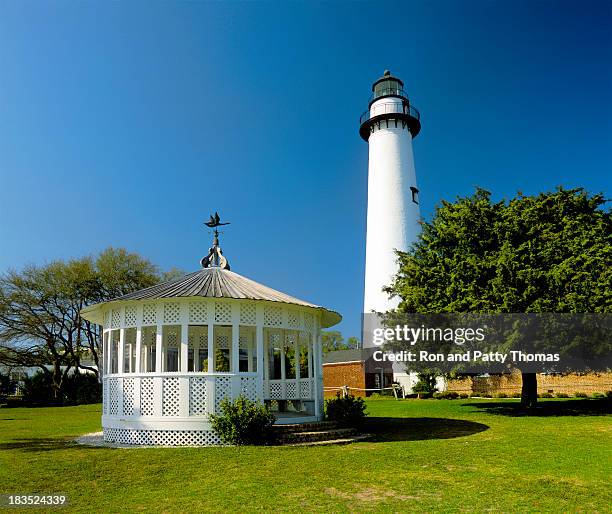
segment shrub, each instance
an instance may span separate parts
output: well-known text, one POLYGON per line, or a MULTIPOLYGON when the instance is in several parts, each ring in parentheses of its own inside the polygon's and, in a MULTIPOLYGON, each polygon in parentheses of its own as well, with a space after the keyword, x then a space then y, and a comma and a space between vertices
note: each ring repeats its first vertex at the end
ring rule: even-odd
POLYGON ((102 402, 102 387, 96 376, 91 373, 74 373, 67 376, 64 380, 62 386, 62 397, 60 401, 55 401, 53 397, 53 391, 50 375, 44 373, 40 371, 31 377, 25 377, 23 387, 23 397, 24 403, 32 405, 49 405, 61 403, 75 405, 97 403, 102 402))
POLYGON ((24 377, 22 390, 24 403, 34 405, 49 405, 54 403, 53 392, 51 378, 48 374, 39 371, 31 377, 24 377))
POLYGON ((438 392, 433 394, 433 398, 440 399, 455 399, 459 398, 459 394, 457 392, 451 391, 446 391, 442 392, 438 392))
POLYGON ((74 373, 66 378, 63 388, 64 392, 64 403, 78 405, 85 404, 98 403, 102 401, 102 386, 95 375, 91 373, 74 373))
POLYGON ((366 407, 364 400, 362 398, 349 395, 345 397, 341 397, 339 391, 334 398, 325 400, 325 415, 328 420, 337 422, 341 426, 347 426, 356 427, 362 424, 366 415, 365 411, 366 407))
POLYGON ((465 399, 469 398, 469 394, 465 393, 460 393, 458 398, 465 399))
POLYGON ((16 386, 16 382, 10 378, 9 374, 4 374, 0 373, 0 398, 14 393, 16 386))
POLYGON ((552 398, 554 397, 552 393, 551 393, 545 392, 547 393, 543 393, 539 395, 538 396, 538 397, 543 398, 552 398))
POLYGON ((496 394, 496 398, 508 398, 508 395, 505 393, 501 392, 496 394))
POLYGON ((605 395, 606 395, 607 398, 612 398, 612 391, 606 391, 605 395))
POLYGON ((592 396, 594 398, 599 398, 597 399, 605 398, 606 396, 605 394, 596 392, 597 393, 593 393, 592 396))
POLYGON ((412 389, 414 393, 423 393, 426 395, 430 395, 437 391, 436 382, 437 382, 435 374, 422 373, 418 373, 418 382, 414 385, 412 389))
POLYGON ((511 397, 514 398, 521 398, 521 393, 517 392, 513 393, 512 393, 511 397))
POLYGON ((588 395, 586 393, 582 392, 575 392, 574 395, 574 397, 579 398, 588 398, 588 395))
POLYGON ((555 397, 558 398, 569 398, 569 395, 566 393, 562 393, 556 393, 555 397))
POLYGON ((238 445, 260 445, 269 443, 272 438, 272 428, 275 418, 267 406, 259 402, 252 401, 241 395, 233 401, 226 398, 220 403, 221 414, 211 414, 209 417, 213 430, 225 444, 238 445))

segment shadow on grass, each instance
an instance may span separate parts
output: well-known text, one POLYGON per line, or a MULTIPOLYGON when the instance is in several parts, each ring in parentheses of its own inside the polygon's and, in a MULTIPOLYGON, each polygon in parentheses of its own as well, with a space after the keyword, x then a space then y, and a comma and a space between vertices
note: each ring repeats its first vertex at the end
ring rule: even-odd
POLYGON ((577 416, 602 416, 612 414, 612 402, 608 399, 584 399, 580 400, 553 400, 539 401, 537 405, 534 409, 524 409, 519 402, 501 402, 469 403, 461 405, 464 407, 472 407, 486 412, 492 414, 517 417, 522 416, 542 417, 577 416))
POLYGON ((489 426, 484 424, 465 420, 441 418, 402 418, 380 417, 368 417, 365 422, 362 431, 375 435, 371 442, 398 441, 412 441, 436 439, 448 439, 473 435, 487 430, 489 426))
MULTIPOLYGON (((83 446, 79 446, 72 439, 52 438, 24 438, 0 443, 0 451, 5 450, 17 450, 27 452, 42 452, 68 449, 73 447, 86 448, 83 446)), ((87 447, 87 449, 99 449, 94 447, 87 447)))

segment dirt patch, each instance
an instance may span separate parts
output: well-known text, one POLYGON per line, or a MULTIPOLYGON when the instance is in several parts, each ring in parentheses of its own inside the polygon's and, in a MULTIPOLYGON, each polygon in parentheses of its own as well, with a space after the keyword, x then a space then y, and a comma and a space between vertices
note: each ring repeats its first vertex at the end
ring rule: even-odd
POLYGON ((331 496, 339 497, 345 500, 369 503, 378 503, 390 499, 405 501, 417 501, 421 499, 421 497, 406 495, 392 489, 377 487, 370 487, 352 492, 342 491, 332 487, 325 489, 325 493, 331 496))

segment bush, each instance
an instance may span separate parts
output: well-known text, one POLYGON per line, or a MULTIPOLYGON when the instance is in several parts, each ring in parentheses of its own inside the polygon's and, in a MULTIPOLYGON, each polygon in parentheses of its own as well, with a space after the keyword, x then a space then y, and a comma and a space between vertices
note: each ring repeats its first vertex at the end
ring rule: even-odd
POLYGON ((334 398, 325 400, 325 416, 328 420, 337 422, 339 426, 359 427, 363 422, 366 415, 366 405, 362 398, 349 395, 345 397, 341 397, 339 391, 334 398))
POLYGON ((54 400, 51 380, 51 376, 40 371, 31 377, 25 377, 23 387, 23 400, 26 404, 43 406, 61 403, 69 405, 78 405, 83 404, 98 403, 102 401, 102 387, 96 376, 91 373, 74 373, 67 376, 62 385, 62 396, 59 402, 54 400))
POLYGON ((91 373, 74 373, 66 378, 63 388, 64 403, 75 405, 98 403, 102 402, 102 386, 97 377, 91 373))
POLYGON ((516 393, 512 393, 511 397, 514 398, 521 398, 521 393, 517 392, 516 393))
POLYGON ((436 382, 437 382, 436 375, 432 374, 424 373, 418 373, 418 382, 413 386, 412 391, 415 393, 421 393, 425 395, 431 395, 437 391, 436 382))
POLYGON ((220 403, 221 414, 211 414, 209 417, 213 430, 225 444, 238 445, 260 445, 269 443, 272 438, 272 426, 276 418, 270 411, 268 407, 262 403, 250 400, 241 395, 233 401, 226 398, 220 403))
POLYGON ((547 393, 543 393, 539 395, 538 396, 538 397, 543 398, 552 398, 554 397, 552 393, 551 393, 545 392, 547 393))
POLYGON ((599 398, 597 399, 605 398, 606 396, 605 394, 596 392, 592 394, 592 398, 599 398))
POLYGON ((582 392, 575 392, 574 395, 574 397, 579 398, 588 398, 588 395, 586 393, 582 392))
POLYGON ((8 374, 4 374, 0 373, 0 400, 4 397, 14 393, 17 383, 13 380, 12 380, 8 374))
POLYGON ((31 377, 26 376, 23 381, 23 385, 22 390, 24 403, 32 405, 50 405, 54 403, 53 392, 51 378, 48 374, 39 371, 31 377))
POLYGON ((496 398, 508 398, 508 395, 505 393, 501 392, 496 394, 496 398))
POLYGON ((612 399, 612 391, 606 391, 606 393, 605 394, 607 398, 612 399))
POLYGON ((459 394, 457 392, 451 391, 446 391, 442 392, 438 392, 433 394, 433 398, 440 399, 455 399, 459 398, 459 394))
POLYGON ((555 396, 557 398, 569 398, 569 395, 566 393, 562 393, 556 393, 555 396))
POLYGON ((469 394, 465 393, 460 393, 458 398, 465 399, 469 398, 469 394))

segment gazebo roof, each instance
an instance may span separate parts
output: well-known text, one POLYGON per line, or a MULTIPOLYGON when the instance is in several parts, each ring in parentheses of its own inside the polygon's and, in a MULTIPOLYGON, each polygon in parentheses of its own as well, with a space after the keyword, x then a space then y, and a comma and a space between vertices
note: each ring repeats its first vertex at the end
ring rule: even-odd
POLYGON ((180 278, 166 282, 118 297, 110 301, 85 307, 82 312, 85 318, 98 323, 101 316, 100 307, 108 303, 173 298, 204 297, 209 298, 243 299, 275 302, 317 309, 322 310, 322 327, 329 327, 338 323, 343 318, 336 312, 296 298, 268 287, 229 270, 218 267, 209 267, 186 275, 180 278))

